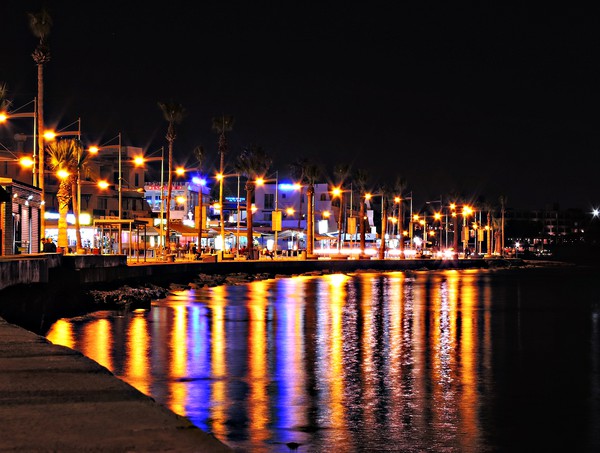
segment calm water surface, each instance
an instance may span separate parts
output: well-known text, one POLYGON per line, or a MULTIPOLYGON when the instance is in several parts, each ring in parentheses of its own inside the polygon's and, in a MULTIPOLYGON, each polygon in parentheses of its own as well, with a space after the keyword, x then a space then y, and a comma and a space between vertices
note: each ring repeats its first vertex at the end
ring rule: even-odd
POLYGON ((288 452, 287 442, 299 443, 298 452, 404 451, 409 452, 600 451, 600 298, 596 287, 600 279, 596 269, 529 269, 338 274, 315 277, 297 277, 177 292, 153 304, 152 310, 129 313, 99 312, 82 318, 58 320, 46 336, 50 341, 76 349, 110 369, 113 373, 240 452, 288 452))

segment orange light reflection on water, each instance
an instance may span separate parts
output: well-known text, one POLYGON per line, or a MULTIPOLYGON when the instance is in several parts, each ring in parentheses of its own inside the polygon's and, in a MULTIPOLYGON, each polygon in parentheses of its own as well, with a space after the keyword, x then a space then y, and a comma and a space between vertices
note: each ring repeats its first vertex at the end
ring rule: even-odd
POLYGON ((240 287, 219 286, 198 291, 198 300, 188 290, 171 296, 166 304, 149 313, 133 313, 121 335, 117 324, 103 318, 78 320, 76 332, 69 320, 57 320, 46 337, 54 343, 77 349, 109 369, 120 368, 119 357, 125 344, 122 378, 148 395, 158 387, 171 411, 188 416, 189 408, 201 405, 196 417, 220 440, 236 435, 231 425, 232 410, 247 411, 243 430, 251 445, 266 445, 281 437, 301 443, 311 436, 297 427, 312 427, 317 419, 326 421, 318 436, 324 447, 353 438, 354 416, 366 427, 363 441, 376 444, 380 435, 389 436, 393 428, 406 445, 430 435, 443 444, 453 433, 441 433, 446 426, 455 426, 462 451, 473 451, 482 444, 479 412, 481 403, 480 384, 491 371, 491 320, 492 290, 479 272, 448 270, 439 272, 389 273, 364 272, 353 276, 341 274, 256 281, 240 287), (242 404, 232 395, 236 379, 243 379, 248 388, 242 404), (151 370, 158 362, 167 372, 165 392, 151 370), (316 395, 309 394, 314 381, 320 386, 316 395), (318 413, 309 413, 307 405, 318 413), (239 351, 246 356, 234 357, 239 351))
POLYGON ((269 410, 269 396, 268 392, 269 374, 267 363, 267 315, 266 311, 268 306, 266 286, 265 281, 257 281, 249 284, 248 307, 249 321, 248 344, 248 377, 249 393, 247 402, 249 423, 249 438, 254 442, 263 442, 268 438, 270 433, 267 427, 271 420, 269 410))
POLYGON ((75 342, 73 334, 73 324, 63 319, 59 319, 59 320, 55 322, 46 336, 47 339, 53 343, 65 346, 71 348, 75 348, 75 342))
MULTIPOLYGON (((303 333, 305 326, 305 302, 304 298, 306 277, 295 277, 278 281, 276 285, 278 298, 275 303, 277 309, 275 313, 276 319, 276 342, 275 347, 277 351, 276 368, 276 375, 281 389, 276 404, 277 411, 273 421, 278 428, 288 431, 288 426, 306 426, 307 422, 306 414, 303 410, 303 404, 306 400, 306 372, 305 359, 306 345, 303 333)), ((287 436, 291 440, 303 444, 302 433, 294 432, 288 432, 287 436)))
POLYGON ((149 361, 150 348, 147 321, 142 312, 139 316, 134 316, 130 323, 130 327, 127 333, 127 358, 125 364, 125 375, 124 379, 129 383, 144 393, 149 395, 151 386, 151 369, 149 361))
POLYGON ((171 331, 170 344, 169 351, 171 356, 169 361, 170 367, 170 392, 169 407, 175 412, 179 414, 185 414, 185 408, 187 393, 187 386, 183 378, 187 377, 187 353, 188 349, 187 324, 187 308, 182 305, 173 306, 173 323, 171 331))
POLYGON ((84 342, 78 347, 83 354, 93 359, 110 370, 113 368, 111 348, 113 347, 113 339, 111 329, 111 323, 105 319, 97 319, 85 325, 83 338, 84 342))
POLYGON ((478 274, 468 271, 462 274, 462 282, 459 302, 461 321, 461 340, 458 348, 460 360, 459 375, 462 391, 458 402, 462 417, 459 423, 459 429, 464 433, 471 434, 462 437, 464 451, 472 451, 474 445, 480 445, 479 439, 472 437, 478 434, 478 417, 479 401, 477 384, 478 332, 479 325, 478 318, 480 312, 477 308, 478 295, 476 278, 478 274))
POLYGON ((211 313, 211 343, 212 347, 211 358, 211 369, 212 379, 210 412, 212 432, 218 438, 225 439, 228 431, 226 423, 227 419, 227 414, 226 412, 228 400, 227 393, 227 357, 225 319, 225 308, 227 304, 227 286, 212 287, 210 296, 207 305, 211 313))

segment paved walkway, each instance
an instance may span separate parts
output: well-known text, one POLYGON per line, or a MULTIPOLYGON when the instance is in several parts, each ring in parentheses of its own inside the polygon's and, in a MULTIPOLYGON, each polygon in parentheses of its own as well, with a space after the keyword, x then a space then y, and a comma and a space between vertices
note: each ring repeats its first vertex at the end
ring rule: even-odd
POLYGON ((76 351, 50 343, 44 338, 0 319, 0 421, 0 451, 39 452, 101 452, 105 451, 116 452, 229 452, 233 451, 211 435, 197 428, 187 419, 175 414, 113 375, 105 368, 76 351))

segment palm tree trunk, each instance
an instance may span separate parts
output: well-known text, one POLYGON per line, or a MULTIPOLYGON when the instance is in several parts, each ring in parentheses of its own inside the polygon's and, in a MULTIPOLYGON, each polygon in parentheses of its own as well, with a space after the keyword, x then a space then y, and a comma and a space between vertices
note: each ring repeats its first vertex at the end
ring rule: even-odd
POLYGON ((225 140, 225 136, 223 132, 220 137, 219 143, 220 157, 220 173, 221 177, 219 181, 219 203, 220 207, 219 220, 220 232, 222 252, 225 252, 225 236, 224 213, 224 200, 223 196, 224 184, 224 168, 225 140))
POLYGON ((67 218, 70 198, 70 182, 65 179, 60 182, 57 194, 57 199, 59 206, 58 233, 57 246, 62 248, 64 251, 68 250, 68 229, 67 218))
POLYGON ((248 182, 247 189, 246 203, 247 221, 247 256, 250 260, 254 258, 253 249, 253 225, 252 202, 252 195, 253 189, 250 182, 248 182))
POLYGON ((202 234, 204 226, 203 221, 203 199, 202 186, 200 186, 199 199, 199 210, 197 222, 198 222, 198 238, 197 249, 198 251, 202 248, 201 247, 202 234))
POLYGON ((365 246, 366 248, 365 239, 365 222, 364 220, 365 214, 364 193, 361 193, 359 203, 359 222, 360 244, 360 256, 363 257, 365 253, 365 246))
POLYGON ((458 215, 453 216, 453 228, 454 232, 453 239, 453 257, 454 259, 458 258, 458 253, 459 235, 460 237, 459 230, 458 215))
POLYGON ((79 211, 78 188, 78 183, 77 183, 79 176, 77 173, 72 179, 71 190, 72 193, 75 194, 72 198, 73 213, 75 218, 76 240, 76 248, 75 252, 77 253, 82 247, 81 231, 80 226, 79 211))
MULTIPOLYGON (((45 166, 44 141, 43 130, 44 132, 44 102, 43 64, 37 64, 37 87, 38 91, 37 98, 37 120, 38 142, 39 165, 38 186, 40 188, 42 201, 45 200, 44 176, 45 166)), ((45 227, 45 204, 41 202, 39 215, 40 233, 41 238, 46 238, 45 227)))
POLYGON ((342 221, 343 217, 344 201, 343 191, 340 194, 340 201, 338 219, 338 253, 341 253, 342 247, 342 237, 343 226, 342 221))
POLYGON ((387 212, 386 205, 383 195, 382 198, 382 208, 381 231, 381 239, 379 251, 379 259, 385 259, 385 248, 386 250, 385 240, 387 221, 387 212))
POLYGON ((300 187, 299 200, 298 219, 297 225, 298 229, 299 231, 301 227, 302 212, 303 190, 303 186, 300 187))
POLYGON ((311 183, 307 191, 307 256, 312 256, 314 251, 314 187, 311 183))
POLYGON ((487 240, 486 255, 491 257, 492 253, 492 227, 491 216, 491 212, 492 211, 488 210, 487 217, 487 240))
POLYGON ((171 208, 172 188, 172 181, 173 149, 173 141, 169 139, 168 165, 168 187, 166 209, 166 236, 165 245, 167 253, 169 252, 170 248, 170 212, 171 208))
POLYGON ((398 233, 399 239, 400 259, 404 259, 404 229, 403 225, 404 219, 404 213, 403 202, 404 201, 400 200, 399 205, 399 217, 398 222, 399 228, 398 233))

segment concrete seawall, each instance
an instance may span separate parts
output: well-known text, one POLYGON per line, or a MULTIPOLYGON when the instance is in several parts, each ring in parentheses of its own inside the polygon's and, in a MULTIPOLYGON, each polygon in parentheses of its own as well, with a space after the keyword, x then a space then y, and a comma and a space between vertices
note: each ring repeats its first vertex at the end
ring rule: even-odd
POLYGON ((60 269, 55 269, 55 277, 68 280, 84 286, 110 284, 118 284, 153 283, 161 285, 172 283, 188 283, 201 273, 212 274, 249 273, 247 274, 266 273, 277 275, 295 275, 313 271, 328 272, 350 272, 358 270, 392 271, 397 270, 426 270, 504 267, 523 264, 522 260, 475 259, 471 260, 432 260, 428 259, 418 260, 275 260, 204 262, 186 261, 171 263, 152 263, 110 266, 92 265, 81 266, 66 256, 60 269))

